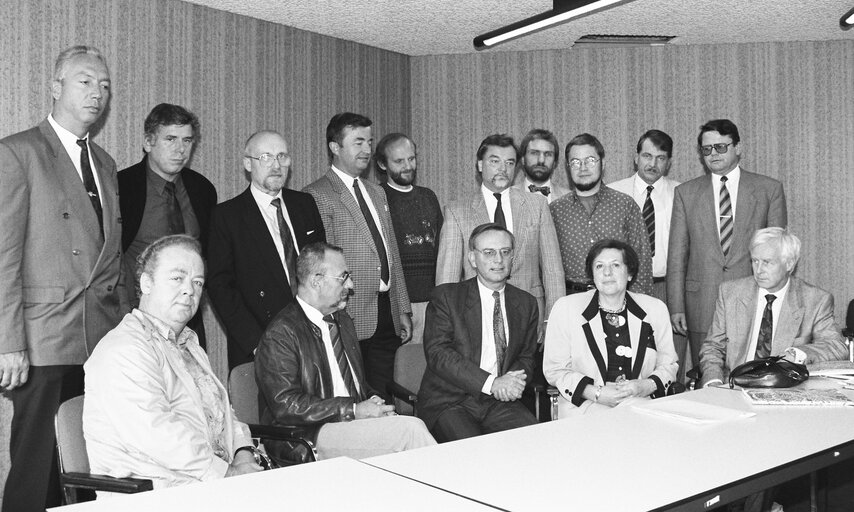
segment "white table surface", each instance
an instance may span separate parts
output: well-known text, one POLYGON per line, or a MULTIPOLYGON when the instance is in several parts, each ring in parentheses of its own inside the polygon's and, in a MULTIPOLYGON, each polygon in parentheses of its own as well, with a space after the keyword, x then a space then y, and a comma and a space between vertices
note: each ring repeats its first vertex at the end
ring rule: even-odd
POLYGON ((207 512, 224 511, 269 512, 280 511, 426 511, 475 511, 494 510, 484 505, 419 483, 348 458, 338 458, 329 460, 225 479, 122 496, 113 497, 52 509, 61 512, 93 512, 108 511, 133 512, 200 511, 207 512))
POLYGON ((417 450, 367 459, 366 463, 514 512, 555 510, 604 511, 612 512, 650 510, 733 483, 738 480, 854 440, 854 407, 806 407, 752 406, 739 390, 704 389, 662 399, 667 400, 692 400, 756 412, 755 416, 715 425, 699 426, 640 413, 629 407, 620 407, 598 414, 544 423, 524 428, 417 450))

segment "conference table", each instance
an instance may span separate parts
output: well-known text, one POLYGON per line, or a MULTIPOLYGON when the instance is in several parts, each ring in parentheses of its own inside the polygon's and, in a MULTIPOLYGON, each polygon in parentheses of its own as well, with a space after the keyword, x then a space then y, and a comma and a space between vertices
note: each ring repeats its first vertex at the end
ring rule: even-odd
POLYGON ((752 405, 741 391, 727 388, 708 388, 652 401, 663 405, 694 406, 708 404, 752 415, 700 426, 640 411, 631 405, 610 410, 445 444, 428 448, 367 459, 363 462, 500 509, 517 512, 555 510, 606 511, 707 510, 854 456, 854 407, 774 406, 752 405))

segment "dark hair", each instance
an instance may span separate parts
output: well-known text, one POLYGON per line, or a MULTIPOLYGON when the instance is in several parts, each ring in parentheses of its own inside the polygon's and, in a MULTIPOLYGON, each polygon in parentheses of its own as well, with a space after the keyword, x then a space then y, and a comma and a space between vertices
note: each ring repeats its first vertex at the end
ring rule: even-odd
POLYGON ((559 158, 559 144, 555 135, 551 131, 543 129, 532 129, 522 139, 519 150, 520 156, 524 156, 530 143, 535 140, 544 140, 552 144, 555 154, 555 165, 557 165, 559 158))
POLYGON ((606 249, 613 249, 621 251, 624 263, 627 267, 628 273, 631 278, 628 284, 629 288, 639 272, 639 259, 637 253, 630 244, 619 240, 611 239, 602 239, 595 243, 588 252, 585 262, 585 270, 587 278, 593 280, 593 270, 592 268, 594 260, 606 249))
POLYGON ((643 142, 648 139, 656 148, 667 153, 668 158, 672 158, 673 139, 666 133, 656 129, 651 129, 644 133, 639 139, 637 145, 637 153, 640 154, 643 142))
POLYGON ((144 122, 144 134, 147 136, 155 136, 157 131, 160 126, 178 125, 191 125, 194 137, 198 139, 199 133, 199 121, 197 116, 191 112, 180 106, 166 103, 162 103, 155 106, 148 115, 144 122))
POLYGON ((166 235, 156 240, 146 247, 136 259, 135 284, 135 293, 137 298, 141 297, 142 293, 140 283, 142 274, 153 276, 159 262, 160 253, 164 250, 171 247, 181 247, 197 254, 202 258, 202 250, 200 242, 191 236, 184 234, 166 235))
POLYGON ((403 133, 396 132, 385 135, 379 142, 375 148, 374 154, 374 158, 377 163, 381 163, 382 165, 387 166, 387 160, 386 149, 390 146, 402 140, 407 140, 416 148, 415 142, 403 133))
POLYGON ((344 133, 345 129, 349 128, 364 127, 371 127, 372 121, 368 118, 359 114, 349 112, 337 113, 332 117, 327 126, 326 133, 326 141, 328 157, 331 163, 334 155, 329 147, 329 143, 335 142, 340 145, 343 143, 344 133))
POLYGON ((506 134, 492 134, 483 139, 478 148, 476 155, 476 161, 481 161, 489 146, 506 147, 512 147, 518 158, 518 150, 512 137, 506 134))
POLYGON ((603 146, 599 140, 594 136, 588 133, 583 133, 576 136, 566 144, 565 153, 566 163, 568 166, 569 158, 569 153, 572 146, 590 145, 594 147, 601 161, 605 156, 605 151, 603 146))
POLYGON ((511 246, 515 248, 515 237, 509 230, 497 223, 486 223, 478 226, 473 229, 469 238, 469 250, 476 250, 475 243, 477 238, 482 234, 489 231, 497 231, 505 233, 509 235, 511 240, 511 246))
POLYGON ((715 119, 707 122, 700 127, 700 132, 698 136, 698 146, 702 146, 702 137, 704 133, 714 131, 723 136, 729 136, 732 140, 734 145, 739 144, 740 138, 738 130, 735 124, 731 121, 727 119, 715 119))
POLYGON ((324 262, 327 251, 343 254, 343 249, 337 246, 324 242, 314 242, 301 249, 297 259, 297 266, 296 270, 297 276, 297 280, 300 285, 307 283, 310 278, 313 274, 318 273, 319 268, 324 262))

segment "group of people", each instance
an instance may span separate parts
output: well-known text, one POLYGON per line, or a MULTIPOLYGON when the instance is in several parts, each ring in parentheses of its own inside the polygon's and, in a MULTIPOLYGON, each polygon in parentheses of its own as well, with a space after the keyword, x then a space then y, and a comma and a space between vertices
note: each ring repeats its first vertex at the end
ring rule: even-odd
MULTIPOLYGON (((700 386, 726 382, 730 369, 753 358, 779 354, 803 363, 843 358, 847 353, 833 318, 832 296, 792 276, 800 255, 800 241, 789 232, 782 183, 740 168, 741 139, 731 120, 712 120, 702 126, 696 144, 708 173, 680 185, 668 177, 674 143, 666 133, 651 129, 639 138, 633 176, 604 186, 605 147, 587 132, 572 138, 563 149, 570 189, 551 182, 561 156, 554 133, 534 128, 517 145, 509 135, 491 134, 476 149, 477 194, 441 207, 434 191, 418 185, 416 141, 401 133, 386 134, 374 149, 371 119, 355 113, 337 113, 326 126, 327 172, 300 192, 286 188, 291 161, 287 140, 278 131, 260 130, 246 140, 241 161, 250 183, 243 193, 218 205, 216 189, 205 176, 187 167, 199 132, 199 119, 180 105, 158 104, 144 121, 143 161, 118 173, 111 157, 88 138, 110 98, 110 76, 104 56, 95 48, 76 45, 58 55, 52 84, 53 112, 36 127, 0 140, 0 223, 7 232, 0 251, 0 321, 0 386, 13 401, 10 471, 2 510, 29 511, 59 504, 52 418, 61 402, 85 392, 83 425, 92 472, 148 478, 161 487, 263 470, 245 425, 235 418, 226 390, 210 369, 199 307, 205 289, 226 333, 229 369, 254 361, 262 423, 304 426, 320 457, 367 457, 534 424, 538 420, 521 400, 532 381, 539 379, 558 388, 561 419, 672 391, 690 365, 700 370, 700 386), (420 389, 417 418, 396 415, 387 391, 399 345, 422 341, 427 365, 420 389), (372 163, 388 179, 380 186, 363 178, 372 163)), ((280 441, 266 444, 269 455, 283 463, 306 458, 302 448, 280 441)))

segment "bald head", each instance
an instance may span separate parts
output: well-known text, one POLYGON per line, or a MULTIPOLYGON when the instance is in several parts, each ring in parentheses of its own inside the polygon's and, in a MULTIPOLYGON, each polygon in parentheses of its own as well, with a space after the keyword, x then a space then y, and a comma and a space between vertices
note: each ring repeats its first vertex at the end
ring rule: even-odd
POLYGON ((264 130, 255 133, 246 140, 243 162, 244 168, 250 175, 253 187, 271 196, 276 196, 284 186, 288 177, 291 160, 288 148, 287 142, 283 136, 276 131, 264 130))

